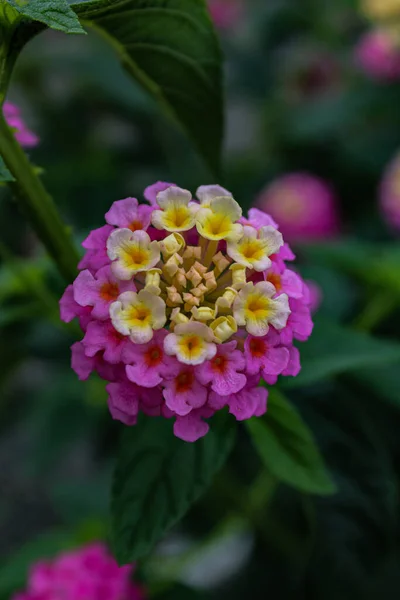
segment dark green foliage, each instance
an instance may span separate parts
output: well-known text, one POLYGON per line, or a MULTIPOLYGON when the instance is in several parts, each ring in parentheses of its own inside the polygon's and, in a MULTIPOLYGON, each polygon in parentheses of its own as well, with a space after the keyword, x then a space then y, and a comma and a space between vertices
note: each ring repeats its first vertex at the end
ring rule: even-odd
POLYGON ((195 444, 187 444, 173 435, 171 422, 164 419, 145 419, 138 427, 126 429, 123 433, 114 480, 112 496, 112 544, 119 563, 124 564, 149 553, 155 544, 171 526, 184 516, 191 505, 206 489, 227 458, 235 438, 234 422, 225 414, 219 414, 212 420, 210 432, 195 444))
POLYGON ((67 0, 6 0, 21 16, 41 23, 52 29, 58 30, 70 34, 83 34, 85 33, 78 19, 69 5, 67 0))
POLYGON ((335 493, 336 489, 323 462, 311 432, 293 405, 278 391, 273 390, 269 393, 267 415, 261 419, 255 418, 245 422, 257 450, 268 471, 278 480, 294 487, 302 492, 324 495, 329 495, 335 493))
POLYGON ((123 67, 134 78, 185 128, 214 173, 219 172, 223 126, 221 57, 218 42, 205 7, 204 0, 101 0, 72 6, 82 22, 95 29, 104 36, 116 51, 123 67))

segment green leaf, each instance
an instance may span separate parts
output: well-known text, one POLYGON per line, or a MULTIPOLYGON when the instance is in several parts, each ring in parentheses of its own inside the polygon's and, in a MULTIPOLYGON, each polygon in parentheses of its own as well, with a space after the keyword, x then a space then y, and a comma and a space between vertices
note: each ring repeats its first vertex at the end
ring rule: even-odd
POLYGON ((398 364, 376 369, 362 369, 351 374, 354 379, 363 387, 367 393, 373 392, 378 400, 385 401, 400 409, 400 370, 398 364))
POLYGON ((15 179, 9 171, 6 166, 1 156, 0 157, 0 182, 10 182, 15 181, 15 179))
POLYGON ((7 307, 0 306, 0 329, 15 323, 20 323, 24 321, 28 321, 39 316, 43 315, 43 306, 36 301, 33 301, 28 304, 24 305, 20 305, 7 307))
POLYGON ((76 15, 66 0, 7 0, 10 5, 22 16, 44 24, 53 29, 72 34, 84 34, 86 33, 82 27, 76 15))
POLYGON ((332 266, 356 278, 363 283, 375 287, 381 287, 386 291, 390 291, 398 295, 400 294, 400 244, 396 243, 383 245, 370 244, 350 239, 324 244, 314 244, 302 246, 301 252, 314 263, 332 266))
POLYGON ((112 543, 115 555, 120 564, 126 564, 150 552, 154 545, 165 533, 169 528, 182 518, 189 508, 206 489, 227 458, 234 442, 235 432, 234 422, 226 413, 221 413, 212 420, 210 430, 205 437, 194 443, 186 443, 174 436, 171 421, 153 418, 144 420, 139 426, 124 429, 114 480, 112 496, 112 543))
POLYGON ((45 534, 29 542, 16 552, 2 561, 0 569, 0 597, 5 598, 9 598, 15 591, 26 588, 26 582, 30 567, 40 559, 51 558, 57 553, 72 546, 74 542, 73 537, 69 532, 61 530, 57 530, 45 534))
POLYGON ((316 319, 313 333, 310 339, 300 346, 301 361, 302 369, 299 375, 294 378, 285 378, 282 382, 283 388, 295 388, 340 374, 364 368, 375 368, 395 363, 400 360, 400 344, 398 344, 381 339, 320 319, 316 319))
POLYGON ((321 495, 330 495, 336 492, 336 488, 325 466, 321 455, 311 432, 293 405, 281 394, 276 390, 270 390, 268 402, 268 411, 265 417, 251 419, 245 422, 253 442, 261 458, 269 471, 279 480, 303 492, 321 495))
POLYGON ((185 129, 213 171, 218 173, 223 132, 223 115, 221 54, 217 37, 212 26, 204 0, 101 0, 76 4, 72 7, 84 25, 93 27, 107 40, 116 51, 123 66, 185 129))

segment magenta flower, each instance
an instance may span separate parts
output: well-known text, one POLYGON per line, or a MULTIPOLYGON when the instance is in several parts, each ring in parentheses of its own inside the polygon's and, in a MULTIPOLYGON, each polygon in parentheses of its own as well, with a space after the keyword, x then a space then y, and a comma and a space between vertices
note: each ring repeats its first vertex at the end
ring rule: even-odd
POLYGON ((232 341, 227 343, 218 345, 216 356, 200 365, 196 372, 197 379, 204 385, 210 384, 211 390, 222 396, 230 395, 239 391, 246 385, 247 381, 246 377, 243 372, 245 367, 245 359, 243 353, 235 349, 237 345, 237 341, 232 341))
POLYGON ((226 30, 234 28, 240 21, 243 11, 242 0, 208 0, 209 10, 215 25, 217 28, 226 30))
POLYGON ((146 231, 150 224, 151 220, 151 215, 153 211, 152 207, 145 205, 138 205, 137 199, 133 198, 126 198, 126 199, 114 202, 111 208, 105 216, 107 223, 122 228, 127 228, 133 231, 142 230, 146 231))
POLYGON ((86 356, 90 357, 94 357, 101 351, 103 358, 107 363, 114 364, 118 364, 122 362, 122 354, 127 346, 131 344, 130 340, 115 330, 115 329, 110 321, 97 321, 93 320, 88 324, 85 335, 82 341, 85 351, 86 356))
POLYGON ((3 106, 3 113, 8 126, 13 130, 15 137, 21 146, 27 148, 34 148, 39 142, 39 138, 31 131, 27 128, 22 118, 20 109, 9 102, 5 102, 3 106))
POLYGON ((272 215, 277 222, 282 233, 290 242, 309 241, 331 238, 338 234, 339 228, 339 220, 337 202, 330 186, 322 180, 308 173, 292 173, 279 178, 274 181, 261 192, 256 202, 259 207, 272 215))
POLYGON ((136 291, 135 284, 131 281, 123 281, 116 278, 113 274, 109 265, 105 265, 94 275, 88 270, 82 271, 78 276, 73 285, 73 294, 75 302, 82 307, 92 307, 91 316, 96 319, 105 320, 109 318, 110 305, 118 299, 119 295, 126 291, 136 291))
POLYGON ((146 189, 146 198, 152 204, 141 207, 134 198, 115 202, 106 216, 109 224, 90 233, 83 244, 87 252, 80 264, 81 272, 60 301, 61 317, 67 321, 77 317, 84 333, 83 340, 72 346, 72 366, 80 379, 87 379, 92 371, 107 381, 108 403, 112 417, 130 426, 136 424, 139 413, 173 419, 175 435, 192 443, 210 429, 207 420, 226 406, 238 421, 261 415, 266 411, 268 393, 266 387, 258 387, 262 377, 270 385, 275 384, 279 376, 294 376, 300 369, 299 352, 293 345, 294 340, 307 340, 312 330, 309 290, 299 275, 285 263, 295 258, 272 217, 256 209, 251 209, 246 219, 231 193, 218 185, 200 186, 195 199, 189 191, 170 184, 160 182, 146 189), (138 219, 142 228, 135 229, 138 219))
POLYGON ((148 389, 128 381, 121 378, 121 382, 108 384, 106 388, 109 395, 108 402, 109 409, 112 416, 115 420, 118 420, 127 425, 135 425, 140 410, 146 414, 153 416, 158 416, 161 414, 160 407, 162 403, 162 397, 160 389, 148 389))
POLYGON ((93 273, 96 273, 102 267, 106 265, 110 265, 110 261, 107 252, 107 248, 106 244, 110 234, 114 229, 111 225, 106 225, 98 229, 91 231, 87 238, 82 243, 82 247, 88 251, 78 265, 79 270, 88 269, 93 273))
POLYGON ((90 306, 84 307, 80 305, 75 301, 74 294, 74 286, 69 284, 60 300, 60 316, 62 321, 67 323, 71 322, 74 318, 78 318, 81 329, 85 330, 92 317, 91 316, 92 309, 90 306))
POLYGON ((320 286, 316 282, 311 280, 305 281, 308 292, 308 304, 312 315, 317 312, 323 300, 323 292, 320 286))
POLYGON ((386 221, 392 229, 399 231, 400 229, 400 154, 397 154, 389 164, 385 171, 380 188, 379 198, 381 211, 386 221))
POLYGON ((80 549, 63 553, 51 561, 40 561, 31 567, 26 590, 19 592, 13 596, 12 600, 53 600, 58 597, 64 600, 144 600, 146 596, 142 588, 131 579, 135 567, 131 565, 119 567, 102 543, 94 543, 80 549))
POLYGON ((265 337, 259 337, 249 336, 246 340, 244 348, 244 353, 246 361, 246 366, 247 372, 251 375, 258 375, 260 371, 265 380, 270 375, 280 375, 287 368, 289 361, 289 351, 287 347, 282 346, 279 334, 272 329, 265 337))
POLYGON ((162 192, 171 187, 176 185, 173 183, 162 182, 160 181, 147 187, 144 191, 144 197, 149 203, 151 205, 158 208, 157 197, 158 193, 162 192))
POLYGON ((360 68, 369 76, 374 79, 385 82, 395 81, 400 78, 400 48, 394 39, 386 32, 382 30, 374 30, 364 34, 355 49, 355 59, 360 68))
POLYGON ((196 378, 194 368, 190 367, 183 367, 180 371, 173 379, 164 382, 164 397, 168 408, 176 414, 180 416, 186 416, 195 409, 203 407, 207 403, 208 393, 207 388, 199 383, 196 378))
POLYGON ((267 406, 268 390, 263 387, 257 387, 259 378, 250 377, 248 381, 248 385, 240 391, 234 394, 227 396, 221 396, 212 391, 210 395, 209 402, 210 407, 216 410, 220 410, 226 406, 229 406, 229 412, 235 416, 238 421, 246 420, 256 416, 261 416, 267 411, 267 406))
POLYGON ((164 340, 168 333, 164 330, 156 331, 150 342, 143 344, 135 344, 131 343, 124 348, 123 359, 126 364, 126 374, 129 380, 134 383, 140 382, 143 387, 150 388, 158 386, 165 380, 172 379, 177 375, 180 370, 180 366, 179 362, 165 353, 164 348, 164 340))

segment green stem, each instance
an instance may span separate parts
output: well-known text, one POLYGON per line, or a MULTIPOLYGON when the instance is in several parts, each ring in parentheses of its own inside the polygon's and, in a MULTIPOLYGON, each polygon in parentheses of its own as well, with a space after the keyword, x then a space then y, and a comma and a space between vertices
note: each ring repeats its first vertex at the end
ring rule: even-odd
POLYGON ((8 169, 16 181, 9 184, 16 196, 19 205, 57 266, 61 274, 68 282, 76 278, 76 270, 79 257, 77 250, 66 227, 63 222, 52 199, 47 192, 28 159, 25 153, 15 139, 3 116, 0 111, 0 153, 8 169))

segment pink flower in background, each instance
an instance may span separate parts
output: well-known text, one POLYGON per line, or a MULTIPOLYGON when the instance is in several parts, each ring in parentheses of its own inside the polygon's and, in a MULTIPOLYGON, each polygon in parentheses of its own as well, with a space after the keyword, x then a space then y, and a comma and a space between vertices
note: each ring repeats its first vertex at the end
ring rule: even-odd
POLYGON ((334 237, 339 232, 339 221, 337 201, 331 188, 325 181, 313 175, 303 172, 287 174, 275 180, 260 193, 256 201, 258 207, 271 215, 277 221, 280 231, 289 242, 312 241, 334 237))
POLYGON ((308 280, 305 282, 308 289, 309 299, 309 305, 311 313, 313 314, 317 312, 323 300, 323 292, 320 286, 315 282, 311 280, 308 280))
POLYGON ((13 600, 143 600, 147 597, 141 587, 132 581, 134 566, 130 565, 120 568, 102 543, 94 543, 83 548, 63 553, 51 560, 43 560, 31 566, 26 590, 19 592, 13 596, 13 600))
POLYGON ((242 17, 243 9, 242 0, 208 0, 209 11, 216 27, 220 29, 230 29, 236 26, 242 17))
POLYGON ((5 102, 3 106, 3 111, 6 122, 13 131, 16 139, 24 148, 31 148, 36 146, 39 142, 39 138, 31 131, 27 128, 22 118, 20 108, 9 102, 5 102))
POLYGON ((394 81, 400 79, 400 48, 391 37, 389 34, 382 30, 376 30, 365 33, 355 48, 355 59, 360 68, 368 75, 374 79, 382 81, 394 81))
POLYGON ((400 154, 397 154, 393 160, 391 161, 384 174, 380 188, 380 193, 379 198, 381 211, 387 223, 395 230, 400 230, 400 154))
POLYGON ((72 346, 72 367, 82 381, 93 371, 107 381, 108 403, 111 416, 129 426, 136 424, 139 413, 173 419, 175 435, 188 442, 194 442, 209 431, 207 420, 224 407, 238 420, 260 416, 266 411, 268 390, 259 386, 262 376, 268 384, 275 384, 279 375, 295 376, 300 368, 300 355, 293 345, 294 340, 306 341, 312 330, 309 289, 298 274, 285 265, 295 258, 272 217, 258 209, 251 209, 247 218, 243 217, 241 208, 228 191, 218 185, 202 186, 197 190, 197 197, 175 185, 159 182, 144 191, 149 204, 141 206, 132 198, 115 202, 106 216, 109 225, 92 231, 83 243, 86 253, 80 264, 81 272, 60 301, 61 316, 66 322, 77 316, 84 334, 83 339, 72 346), (131 226, 139 215, 141 230, 131 226))

